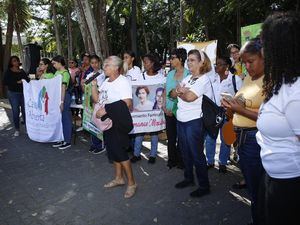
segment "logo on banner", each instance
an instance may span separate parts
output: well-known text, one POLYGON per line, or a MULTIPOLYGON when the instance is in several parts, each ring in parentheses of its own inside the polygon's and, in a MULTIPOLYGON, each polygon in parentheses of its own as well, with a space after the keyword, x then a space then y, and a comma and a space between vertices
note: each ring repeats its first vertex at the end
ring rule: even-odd
POLYGON ((38 97, 36 101, 31 98, 29 98, 29 100, 26 105, 28 108, 28 115, 32 120, 39 121, 45 121, 45 116, 47 116, 49 112, 49 98, 47 90, 45 86, 43 86, 39 92, 38 97))
POLYGON ((48 93, 44 85, 43 87, 40 91, 38 97, 38 104, 37 104, 40 111, 44 111, 47 116, 48 114, 48 110, 49 98, 48 93))

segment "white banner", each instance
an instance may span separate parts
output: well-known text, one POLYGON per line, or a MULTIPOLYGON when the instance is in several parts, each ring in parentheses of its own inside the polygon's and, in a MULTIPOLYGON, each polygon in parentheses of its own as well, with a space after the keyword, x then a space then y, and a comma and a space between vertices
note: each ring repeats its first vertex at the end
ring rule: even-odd
POLYGON ((25 103, 26 121, 26 126, 28 135, 31 140, 39 142, 54 142, 63 140, 63 136, 62 127, 60 107, 61 97, 61 88, 62 76, 57 76, 52 79, 33 80, 28 83, 25 81, 23 81, 23 90, 25 103))
POLYGON ((157 79, 137 81, 132 81, 133 99, 133 110, 131 114, 133 121, 134 129, 132 133, 141 133, 154 132, 159 131, 165 129, 165 119, 164 114, 162 110, 163 103, 163 94, 165 86, 165 78, 161 79, 157 79))

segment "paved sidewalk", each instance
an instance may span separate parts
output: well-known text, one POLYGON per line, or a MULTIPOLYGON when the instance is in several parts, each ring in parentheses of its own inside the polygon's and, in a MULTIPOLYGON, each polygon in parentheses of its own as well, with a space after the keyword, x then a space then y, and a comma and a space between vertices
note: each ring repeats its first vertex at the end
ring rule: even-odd
MULTIPOLYGON (((215 168, 209 171, 211 186, 211 194, 200 199, 191 199, 188 194, 196 188, 194 187, 181 190, 174 189, 174 184, 183 178, 183 170, 175 169, 169 170, 166 166, 166 147, 163 143, 159 143, 159 157, 156 164, 150 166, 145 159, 133 165, 134 172, 138 185, 138 191, 135 197, 127 200, 123 198, 125 187, 119 187, 109 190, 104 189, 102 185, 113 177, 113 167, 109 163, 105 154, 95 155, 88 152, 89 144, 82 134, 79 141, 69 149, 63 151, 52 148, 50 144, 44 144, 31 141, 23 131, 20 137, 12 137, 13 131, 9 118, 11 111, 0 106, 0 225, 149 225, 245 225, 250 218, 250 208, 246 198, 246 191, 236 191, 231 189, 231 185, 240 179, 240 174, 236 166, 230 166, 230 171, 226 174, 219 174, 215 168)), ((144 151, 146 157, 148 152, 146 147, 144 151)), ((144 145, 149 148, 149 141, 144 145)))

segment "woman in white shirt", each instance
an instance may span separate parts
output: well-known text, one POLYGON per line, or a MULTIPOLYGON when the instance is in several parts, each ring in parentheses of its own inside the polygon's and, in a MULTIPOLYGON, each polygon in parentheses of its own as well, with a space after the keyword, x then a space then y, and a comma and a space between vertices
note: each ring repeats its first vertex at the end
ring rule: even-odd
POLYGON ((300 18, 299 14, 289 13, 277 13, 267 18, 262 27, 262 33, 263 51, 265 59, 265 76, 263 88, 266 95, 266 99, 260 109, 257 124, 259 131, 256 136, 258 142, 261 147, 261 157, 263 166, 266 172, 263 182, 259 204, 261 215, 259 224, 270 225, 300 225, 299 211, 300 193, 300 121, 299 117, 300 107, 300 47, 299 43, 300 37, 300 18))
MULTIPOLYGON (((216 65, 215 69, 216 73, 211 73, 209 77, 213 87, 214 91, 214 95, 217 105, 221 106, 221 93, 227 93, 234 97, 235 95, 242 85, 242 81, 240 77, 232 74, 228 71, 231 66, 231 61, 229 57, 225 57, 223 56, 216 59, 216 65)), ((207 134, 205 140, 205 145, 208 168, 213 168, 215 163, 216 140, 216 139, 207 134)), ((221 141, 219 156, 219 172, 226 173, 227 171, 226 165, 230 155, 230 146, 225 144, 223 139, 222 128, 220 133, 221 141)))
POLYGON ((141 71, 139 67, 135 65, 136 60, 135 57, 135 53, 131 51, 126 51, 125 53, 124 51, 123 57, 124 63, 126 63, 128 67, 128 68, 127 72, 125 76, 131 81, 135 81, 140 78, 141 72, 141 71))
POLYGON ((176 188, 183 188, 194 185, 194 175, 193 171, 195 166, 196 175, 198 180, 199 188, 189 194, 192 197, 201 197, 210 193, 210 188, 208 176, 206 159, 204 153, 204 131, 202 117, 202 110, 201 110, 203 95, 205 95, 212 99, 212 91, 209 79, 207 73, 211 71, 211 62, 204 52, 195 49, 188 52, 188 65, 191 75, 184 78, 180 85, 177 86, 176 91, 178 94, 177 127, 179 148, 182 152, 183 161, 185 166, 184 171, 184 180, 175 185, 176 188))
MULTIPOLYGON (((104 132, 104 138, 106 143, 106 147, 109 159, 114 162, 115 172, 115 178, 111 181, 103 186, 106 188, 110 188, 122 185, 125 185, 124 172, 127 178, 128 184, 124 197, 129 198, 135 194, 137 186, 133 176, 131 164, 127 153, 127 149, 129 146, 129 135, 122 133, 119 136, 120 130, 116 128, 118 127, 118 124, 114 124, 114 120, 112 127, 104 132), (118 138, 122 135, 123 138, 126 135, 126 140, 118 138)), ((99 89, 100 93, 99 96, 95 96, 95 92, 94 90, 93 99, 94 101, 106 105, 121 101, 125 102, 128 108, 131 108, 132 104, 132 90, 131 86, 129 82, 125 77, 119 74, 123 68, 123 61, 119 57, 115 56, 109 56, 104 62, 104 72, 108 77, 103 83, 99 89)), ((97 114, 96 113, 97 118, 101 118, 107 114, 106 107, 98 109, 97 114)))

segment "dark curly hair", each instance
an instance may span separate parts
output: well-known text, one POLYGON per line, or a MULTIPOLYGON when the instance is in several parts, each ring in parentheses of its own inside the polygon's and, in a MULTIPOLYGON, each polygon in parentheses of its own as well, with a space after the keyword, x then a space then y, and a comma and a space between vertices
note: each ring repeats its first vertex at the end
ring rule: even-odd
POLYGON ((182 66, 184 66, 185 62, 187 58, 187 53, 186 49, 182 48, 175 48, 177 49, 173 49, 171 52, 171 55, 176 55, 176 56, 180 61, 182 66))
POLYGON ((263 91, 266 97, 264 102, 267 102, 273 95, 277 95, 283 83, 286 84, 291 84, 295 82, 300 75, 300 16, 293 12, 278 12, 269 16, 263 23, 261 36, 265 60, 265 74, 263 87, 263 91))
POLYGON ((153 63, 153 67, 152 68, 153 72, 157 73, 162 67, 160 61, 159 57, 155 54, 151 53, 149 53, 143 56, 143 61, 146 57, 147 58, 153 63))

